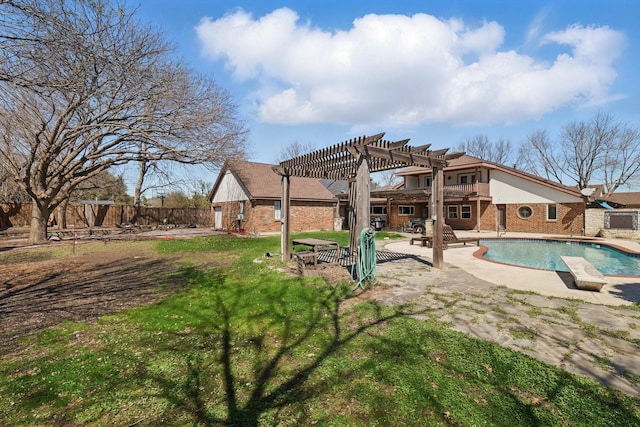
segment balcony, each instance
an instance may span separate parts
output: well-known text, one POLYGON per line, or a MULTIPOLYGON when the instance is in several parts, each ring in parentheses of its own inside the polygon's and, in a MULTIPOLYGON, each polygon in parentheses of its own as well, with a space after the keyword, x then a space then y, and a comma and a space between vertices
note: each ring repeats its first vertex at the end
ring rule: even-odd
POLYGON ((488 183, 477 183, 462 184, 448 185, 444 185, 444 195, 447 196, 490 196, 490 191, 488 183))
MULTIPOLYGON (((445 197, 490 197, 490 189, 488 183, 472 183, 466 184, 444 185, 443 191, 445 197)), ((377 197, 398 197, 407 198, 416 197, 420 198, 429 197, 432 193, 432 186, 426 187, 413 187, 404 189, 386 190, 372 190, 372 196, 377 197)))
MULTIPOLYGON (((453 197, 476 196, 483 196, 490 197, 489 183, 470 183, 468 184, 464 184, 444 185, 443 191, 445 196, 453 197)), ((418 187, 408 188, 405 192, 409 193, 418 192, 430 195, 432 192, 432 186, 427 187, 418 187)))

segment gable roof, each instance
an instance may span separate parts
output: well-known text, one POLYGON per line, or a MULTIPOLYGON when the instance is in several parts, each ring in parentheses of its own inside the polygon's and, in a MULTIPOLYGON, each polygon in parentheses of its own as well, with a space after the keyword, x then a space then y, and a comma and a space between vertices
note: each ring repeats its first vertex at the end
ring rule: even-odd
MULTIPOLYGON (((448 165, 443 171, 449 171, 465 169, 472 167, 484 168, 502 171, 515 176, 549 187, 580 197, 583 197, 579 190, 575 187, 568 186, 530 173, 519 170, 515 167, 511 167, 488 161, 472 156, 466 154, 462 156, 448 161, 448 165)), ((430 174, 432 169, 421 167, 409 167, 395 174, 399 176, 408 176, 426 174, 430 174)))
MULTIPOLYGON (((229 172, 234 176, 249 198, 250 199, 261 199, 280 200, 282 196, 281 177, 272 170, 275 165, 245 161, 228 161, 222 168, 213 188, 209 194, 209 200, 212 200, 224 176, 229 172)), ((296 200, 319 201, 335 201, 334 197, 319 180, 312 178, 294 177, 290 177, 290 200, 296 200)))

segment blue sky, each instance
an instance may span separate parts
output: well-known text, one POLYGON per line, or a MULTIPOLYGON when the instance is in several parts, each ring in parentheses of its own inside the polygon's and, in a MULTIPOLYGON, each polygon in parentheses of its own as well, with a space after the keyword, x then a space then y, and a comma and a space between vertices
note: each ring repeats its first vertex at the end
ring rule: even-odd
POLYGON ((139 17, 160 26, 188 63, 199 72, 209 74, 232 94, 249 129, 249 158, 253 161, 274 163, 283 147, 295 142, 324 147, 361 135, 386 132, 386 140, 411 139, 412 146, 430 143, 434 149, 457 146, 463 140, 484 133, 490 140, 507 139, 517 146, 534 130, 546 130, 555 137, 563 125, 592 117, 598 111, 614 114, 619 120, 640 127, 640 93, 637 81, 640 58, 638 19, 640 3, 634 0, 494 1, 463 0, 325 1, 128 0, 129 6, 138 6, 139 17))

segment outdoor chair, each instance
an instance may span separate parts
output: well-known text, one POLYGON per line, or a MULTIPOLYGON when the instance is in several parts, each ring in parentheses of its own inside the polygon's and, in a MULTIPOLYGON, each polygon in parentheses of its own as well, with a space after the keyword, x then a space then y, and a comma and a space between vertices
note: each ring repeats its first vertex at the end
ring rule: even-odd
POLYGON ((443 243, 445 250, 449 244, 460 243, 464 244, 474 242, 479 246, 480 244, 480 238, 471 237, 465 238, 458 238, 451 227, 445 224, 443 227, 443 243))

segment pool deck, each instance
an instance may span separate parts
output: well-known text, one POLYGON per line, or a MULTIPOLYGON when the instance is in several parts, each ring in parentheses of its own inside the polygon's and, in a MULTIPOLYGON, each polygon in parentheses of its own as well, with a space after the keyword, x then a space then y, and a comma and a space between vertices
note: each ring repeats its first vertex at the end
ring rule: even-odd
MULTIPOLYGON (((579 299, 587 302, 608 305, 626 305, 634 303, 640 303, 640 277, 624 277, 606 276, 609 281, 599 292, 580 290, 575 287, 571 275, 567 273, 512 266, 489 261, 475 257, 474 253, 478 251, 478 247, 474 245, 453 245, 443 252, 443 257, 446 269, 452 266, 460 268, 474 276, 490 283, 524 291, 533 291, 542 295, 555 297, 579 299)), ((408 240, 396 241, 388 243, 381 242, 381 246, 390 251, 415 255, 431 261, 433 249, 409 244, 410 234, 406 234, 408 240)), ((599 242, 624 248, 629 251, 640 253, 640 242, 621 239, 611 239, 597 238, 599 242)), ((457 237, 497 238, 496 232, 485 232, 463 231, 456 230, 457 237)), ((509 232, 501 238, 542 238, 546 239, 554 237, 563 238, 568 236, 556 236, 528 233, 517 233, 509 232)))

